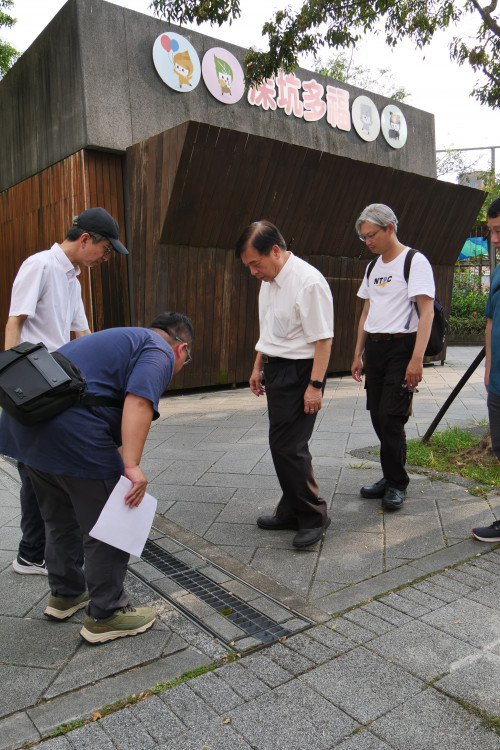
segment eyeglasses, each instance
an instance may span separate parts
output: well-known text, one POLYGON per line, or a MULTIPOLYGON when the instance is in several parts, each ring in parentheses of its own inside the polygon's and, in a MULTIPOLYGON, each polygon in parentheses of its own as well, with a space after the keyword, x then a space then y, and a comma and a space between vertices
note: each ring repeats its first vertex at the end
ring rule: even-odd
POLYGON ((186 342, 179 338, 180 337, 175 336, 175 340, 176 340, 186 345, 186 349, 187 357, 183 365, 184 366, 188 365, 192 360, 192 357, 188 346, 186 342))
POLYGON ((362 235, 360 234, 358 235, 360 240, 365 243, 372 240, 378 232, 379 232, 384 228, 382 227, 376 230, 376 231, 366 235, 362 235))

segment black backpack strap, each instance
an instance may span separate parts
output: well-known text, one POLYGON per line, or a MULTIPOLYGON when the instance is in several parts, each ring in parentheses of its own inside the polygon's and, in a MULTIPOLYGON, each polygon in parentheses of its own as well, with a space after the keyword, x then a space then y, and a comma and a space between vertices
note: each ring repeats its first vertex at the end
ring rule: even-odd
POLYGON ((113 407, 122 408, 124 403, 123 400, 117 399, 110 397, 87 394, 83 394, 79 403, 85 406, 109 406, 113 407))
POLYGON ((407 284, 408 284, 411 265, 413 258, 419 251, 410 247, 405 258, 404 267, 404 277, 407 284))
POLYGON ((376 257, 372 259, 368 265, 366 273, 366 278, 368 283, 369 278, 374 266, 377 261, 379 256, 376 256, 376 257))

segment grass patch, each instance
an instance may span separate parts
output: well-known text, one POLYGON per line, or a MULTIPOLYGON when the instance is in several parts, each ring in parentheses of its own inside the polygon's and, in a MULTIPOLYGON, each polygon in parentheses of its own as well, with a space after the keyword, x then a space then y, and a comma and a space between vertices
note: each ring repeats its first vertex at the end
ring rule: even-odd
POLYGON ((408 440, 407 459, 408 464, 463 477, 478 483, 479 487, 474 488, 474 494, 483 495, 483 487, 500 486, 500 462, 495 458, 489 463, 485 460, 476 465, 472 462, 462 458, 463 451, 478 444, 482 438, 472 434, 466 429, 455 427, 442 432, 435 433, 426 444, 419 439, 408 440))

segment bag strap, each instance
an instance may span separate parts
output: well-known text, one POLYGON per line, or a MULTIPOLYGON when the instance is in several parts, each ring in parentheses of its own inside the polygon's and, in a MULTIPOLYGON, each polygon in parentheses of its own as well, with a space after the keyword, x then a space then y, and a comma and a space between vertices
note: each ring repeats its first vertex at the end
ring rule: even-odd
MULTIPOLYGON (((409 275, 413 258, 418 251, 413 248, 409 248, 404 263, 404 277, 407 285, 409 281, 409 275)), ((408 331, 412 315, 412 305, 414 305, 416 313, 418 318, 420 318, 418 307, 416 302, 410 302, 410 313, 408 317, 404 328, 408 331)))
POLYGON ((379 256, 376 256, 376 257, 372 259, 368 265, 366 273, 366 278, 368 283, 369 278, 374 266, 377 261, 379 256))

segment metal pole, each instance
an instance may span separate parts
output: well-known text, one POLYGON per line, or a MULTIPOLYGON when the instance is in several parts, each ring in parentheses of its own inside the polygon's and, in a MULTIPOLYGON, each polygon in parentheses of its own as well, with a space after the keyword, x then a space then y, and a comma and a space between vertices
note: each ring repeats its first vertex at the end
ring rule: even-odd
POLYGON ((484 358, 485 356, 485 348, 484 346, 473 362, 469 367, 446 400, 428 429, 422 438, 422 442, 426 443, 430 438, 449 407, 475 370, 484 358))

